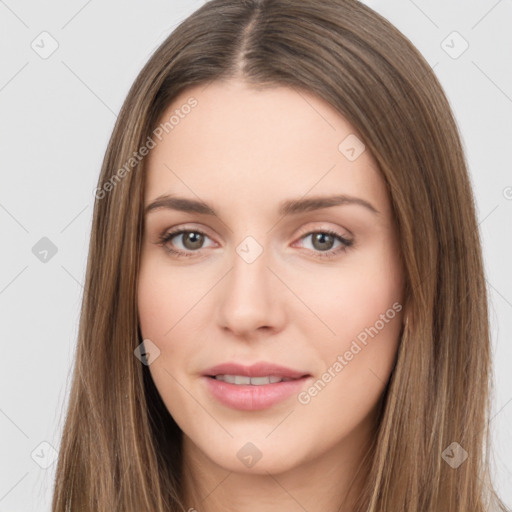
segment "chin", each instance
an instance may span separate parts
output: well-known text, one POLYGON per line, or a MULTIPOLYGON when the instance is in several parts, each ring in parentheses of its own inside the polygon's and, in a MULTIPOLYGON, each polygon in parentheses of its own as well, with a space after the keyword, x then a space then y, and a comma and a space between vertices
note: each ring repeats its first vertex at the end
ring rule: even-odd
POLYGON ((217 444, 223 448, 220 452, 208 450, 203 452, 215 464, 227 471, 253 475, 258 475, 277 474, 286 472, 298 466, 303 460, 292 445, 288 446, 283 444, 253 441, 238 441, 234 438, 228 443, 217 444))

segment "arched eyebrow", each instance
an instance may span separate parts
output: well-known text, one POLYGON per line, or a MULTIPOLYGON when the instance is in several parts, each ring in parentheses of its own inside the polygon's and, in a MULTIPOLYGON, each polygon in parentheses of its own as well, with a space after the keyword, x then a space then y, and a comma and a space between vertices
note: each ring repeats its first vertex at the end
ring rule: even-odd
POLYGON ((358 205, 367 209, 377 216, 380 212, 369 202, 361 198, 341 194, 343 195, 323 196, 318 196, 307 198, 288 200, 282 202, 279 207, 279 216, 285 216, 327 208, 335 206, 346 205, 358 205))
MULTIPOLYGON (((278 213, 280 217, 289 216, 336 206, 345 205, 357 205, 365 208, 375 215, 381 214, 369 201, 360 198, 343 194, 341 195, 323 196, 286 200, 280 203, 278 209, 278 213)), ((145 207, 145 214, 162 209, 170 209, 190 213, 195 213, 203 215, 217 216, 215 210, 208 204, 200 200, 179 197, 166 194, 158 197, 145 207)))

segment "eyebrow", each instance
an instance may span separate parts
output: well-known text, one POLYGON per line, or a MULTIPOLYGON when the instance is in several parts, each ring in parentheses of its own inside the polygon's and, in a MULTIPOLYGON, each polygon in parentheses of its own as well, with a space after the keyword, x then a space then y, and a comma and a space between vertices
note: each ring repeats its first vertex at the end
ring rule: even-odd
MULTIPOLYGON (((280 216, 287 216, 342 205, 356 205, 364 207, 376 215, 381 214, 371 203, 363 199, 343 194, 342 195, 324 196, 319 196, 302 199, 285 200, 278 206, 278 212, 280 216)), ((170 209, 185 212, 205 215, 218 216, 213 208, 203 201, 191 199, 168 195, 161 195, 145 207, 145 214, 162 209, 170 209)))

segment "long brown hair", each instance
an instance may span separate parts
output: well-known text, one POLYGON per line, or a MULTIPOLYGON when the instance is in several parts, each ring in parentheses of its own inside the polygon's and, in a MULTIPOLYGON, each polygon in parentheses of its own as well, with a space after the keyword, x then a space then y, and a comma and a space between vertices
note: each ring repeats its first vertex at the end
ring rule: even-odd
POLYGON ((506 510, 493 491, 489 477, 488 434, 491 380, 489 327, 485 281, 474 202, 458 131, 447 99, 431 68, 406 37, 377 13, 354 0, 211 0, 190 16, 163 42, 137 77, 123 105, 106 152, 97 189, 74 373, 58 463, 52 511, 168 511, 187 510, 181 499, 181 432, 165 407, 145 366, 133 354, 141 340, 136 305, 139 256, 143 230, 144 158, 135 157, 153 136, 163 113, 176 96, 189 87, 237 77, 256 87, 285 86, 316 93, 350 121, 377 161, 389 192, 401 242, 401 253, 407 281, 405 307, 407 319, 393 371, 383 399, 383 408, 366 481, 356 509, 362 512, 483 512, 491 509, 506 510), (457 468, 447 462, 454 452, 469 455, 457 468))

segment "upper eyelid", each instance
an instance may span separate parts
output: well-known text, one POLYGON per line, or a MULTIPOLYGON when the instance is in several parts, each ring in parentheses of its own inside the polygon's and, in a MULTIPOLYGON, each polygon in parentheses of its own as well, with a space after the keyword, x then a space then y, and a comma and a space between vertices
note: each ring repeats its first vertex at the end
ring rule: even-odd
MULTIPOLYGON (((167 233, 183 231, 197 231, 202 232, 209 235, 209 229, 202 226, 199 227, 186 225, 178 225, 164 230, 163 233, 167 233)), ((302 233, 302 235, 308 234, 312 232, 331 231, 345 231, 350 237, 353 234, 347 228, 341 227, 337 228, 329 227, 310 227, 312 228, 305 229, 302 233)), ((316 223, 320 223, 323 221, 310 221, 316 223)))

